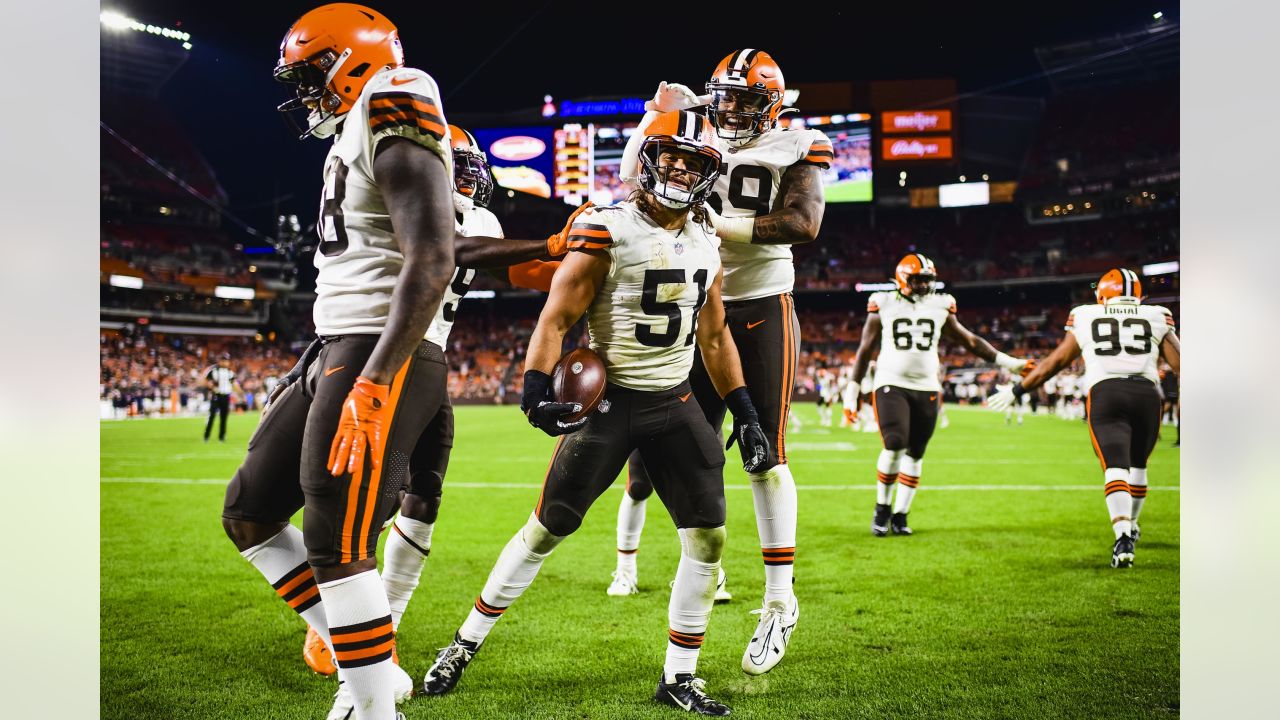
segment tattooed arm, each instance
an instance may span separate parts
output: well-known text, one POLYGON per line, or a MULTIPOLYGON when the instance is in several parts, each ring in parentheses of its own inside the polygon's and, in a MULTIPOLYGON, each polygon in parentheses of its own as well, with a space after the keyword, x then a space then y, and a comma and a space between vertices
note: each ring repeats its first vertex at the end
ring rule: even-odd
POLYGON ((786 169, 780 184, 779 200, 769 214, 755 218, 751 243, 756 244, 801 244, 815 241, 820 229, 825 208, 825 201, 820 168, 814 165, 797 163, 786 169))

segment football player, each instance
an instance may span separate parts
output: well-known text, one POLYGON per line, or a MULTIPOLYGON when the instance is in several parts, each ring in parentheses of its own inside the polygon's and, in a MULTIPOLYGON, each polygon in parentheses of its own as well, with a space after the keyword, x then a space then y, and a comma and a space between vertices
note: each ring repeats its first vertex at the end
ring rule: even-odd
POLYGON ((646 129, 641 149, 642 189, 622 203, 585 212, 573 226, 569 238, 570 252, 555 275, 551 291, 529 345, 521 406, 533 425, 556 437, 561 434, 533 514, 502 551, 468 618, 429 670, 424 688, 430 695, 450 691, 497 621, 530 584, 553 549, 577 529, 590 505, 611 485, 633 451, 640 451, 650 480, 678 527, 683 549, 670 600, 667 657, 654 699, 690 712, 727 716, 729 708, 707 696, 695 668, 709 618, 724 540, 723 451, 695 402, 689 378, 695 345, 702 350, 707 368, 734 415, 733 441, 739 441, 745 470, 754 471, 768 460, 770 448, 745 385, 721 300, 721 271, 716 239, 701 206, 716 178, 720 161, 707 120, 691 112, 671 112, 657 117, 646 129), (559 356, 564 333, 586 312, 592 348, 605 360, 608 382, 601 411, 581 419, 570 419, 582 406, 553 400, 550 374, 559 356))
MULTIPOLYGON (((742 669, 749 674, 768 673, 784 655, 799 615, 793 584, 797 518, 797 490, 787 462, 786 433, 799 356, 800 328, 792 297, 795 275, 791 246, 816 240, 826 207, 821 176, 834 159, 832 143, 817 130, 784 130, 779 124, 786 84, 779 66, 766 51, 745 48, 729 54, 716 66, 706 87, 707 115, 715 128, 725 159, 709 201, 711 222, 722 242, 720 250, 724 268, 724 299, 728 325, 741 354, 744 376, 772 446, 767 463, 749 475, 765 571, 765 589, 759 622, 743 654, 742 669)), ((691 378, 696 399, 713 428, 720 432, 726 409, 700 357, 696 355, 691 378)), ((642 129, 658 111, 688 108, 702 102, 683 86, 663 82, 640 124, 642 129)), ((624 176, 635 166, 630 144, 621 165, 624 176)))
POLYGON ((1095 286, 1096 304, 1074 307, 1067 321, 1065 337, 1056 349, 1020 382, 1004 388, 988 399, 988 406, 997 411, 1005 409, 1082 356, 1086 367, 1081 382, 1087 393, 1087 419, 1093 446, 1104 471, 1104 493, 1115 537, 1112 553, 1111 567, 1124 568, 1133 565, 1135 544, 1141 535, 1137 521, 1147 494, 1147 463, 1159 433, 1161 403, 1157 362, 1162 358, 1176 375, 1180 367, 1180 345, 1170 310, 1160 306, 1141 304, 1142 283, 1134 271, 1117 267, 1106 272, 1095 286))
POLYGON ((920 480, 924 453, 935 428, 942 388, 939 379, 939 339, 944 335, 980 358, 1012 372, 1022 372, 1030 363, 998 351, 985 340, 966 329, 956 318, 956 302, 950 294, 935 292, 936 268, 932 261, 920 253, 906 255, 895 268, 896 290, 872 293, 868 303, 868 313, 855 359, 854 380, 860 382, 875 350, 880 350, 871 402, 884 446, 877 462, 877 499, 871 526, 872 535, 883 537, 891 530, 896 534, 911 535, 907 517, 920 480))
MULTIPOLYGON (((504 278, 517 287, 546 290, 557 262, 537 259, 562 255, 565 230, 544 240, 505 240, 500 222, 487 208, 494 186, 487 158, 470 132, 455 125, 448 125, 454 172, 455 250, 457 266, 439 308, 426 333, 426 341, 444 351, 460 305, 478 269, 502 270, 504 278)), ((408 483, 384 550, 382 580, 388 596, 393 630, 397 630, 418 582, 429 553, 454 435, 452 406, 447 397, 416 444, 410 458, 408 483)), ((324 640, 314 627, 309 627, 304 644, 303 659, 314 672, 329 675, 336 670, 324 640)), ((288 382, 294 382, 307 369, 302 363, 289 374, 288 382)), ((565 231, 576 215, 585 210, 586 205, 571 215, 565 231)))
POLYGON ((290 28, 281 45, 274 77, 296 93, 279 108, 302 137, 334 138, 324 166, 314 321, 322 346, 306 379, 283 390, 249 442, 248 455, 227 488, 223 514, 224 529, 242 554, 324 639, 339 666, 340 687, 331 717, 383 720, 398 717, 394 705, 412 692, 412 680, 391 661, 394 638, 388 601, 377 571, 375 553, 379 527, 391 515, 415 443, 445 402, 447 370, 441 350, 422 339, 440 305, 454 267, 451 155, 437 85, 426 72, 405 66, 396 26, 374 9, 338 2, 308 11, 290 28), (305 508, 302 531, 288 523, 299 507, 305 508))

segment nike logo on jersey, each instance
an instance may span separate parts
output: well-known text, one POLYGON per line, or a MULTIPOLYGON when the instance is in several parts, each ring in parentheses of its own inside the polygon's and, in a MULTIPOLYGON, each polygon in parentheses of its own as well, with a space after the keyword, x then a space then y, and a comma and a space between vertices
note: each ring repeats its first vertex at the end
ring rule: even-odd
POLYGON ((690 391, 691 392, 687 393, 679 398, 682 403, 687 401, 690 396, 693 393, 690 391))
POLYGON ((397 86, 407 84, 411 82, 416 78, 411 76, 409 77, 393 77, 390 81, 392 85, 397 86))
POLYGON ((669 697, 680 707, 686 711, 690 711, 692 707, 692 701, 686 702, 682 702, 672 693, 668 692, 669 697))
POLYGON ((766 322, 766 320, 762 320, 751 323, 747 323, 746 328, 749 330, 766 322))
POLYGON ((345 369, 345 365, 326 369, 324 372, 324 376, 327 377, 341 370, 345 369))

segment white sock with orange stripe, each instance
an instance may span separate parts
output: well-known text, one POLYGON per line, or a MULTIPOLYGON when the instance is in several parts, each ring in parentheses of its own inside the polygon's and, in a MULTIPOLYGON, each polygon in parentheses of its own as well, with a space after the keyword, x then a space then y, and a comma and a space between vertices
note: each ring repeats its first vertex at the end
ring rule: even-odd
POLYGON ((627 573, 633 577, 637 574, 636 556, 646 517, 646 500, 634 500, 629 493, 624 491, 618 511, 617 524, 617 570, 627 573))
POLYGON ((776 600, 789 601, 792 593, 797 521, 797 493, 795 483, 787 464, 779 464, 764 473, 749 473, 758 531, 765 563, 765 602, 776 600))
POLYGON ((679 528, 682 551, 669 603, 669 638, 664 665, 665 680, 669 683, 674 682, 677 674, 685 673, 694 674, 714 603, 714 596, 720 568, 720 560, 724 539, 724 528, 679 528))
POLYGON ((278 534, 265 542, 241 552, 242 556, 258 569, 283 600, 317 631, 327 645, 332 649, 324 606, 310 566, 307 561, 307 554, 301 530, 290 524, 278 534))
POLYGON ((1132 507, 1131 518, 1133 523, 1137 523, 1147 494, 1147 468, 1130 468, 1128 481, 1132 503, 1132 507))
POLYGON ((1112 522, 1114 532, 1117 539, 1122 535, 1131 534, 1132 526, 1133 503, 1129 488, 1129 478, 1130 474, 1128 468, 1107 468, 1105 472, 1105 484, 1104 489, 1106 502, 1112 522))
POLYGON ((877 504, 886 505, 892 503, 894 487, 899 470, 901 458, 904 452, 903 450, 894 450, 882 449, 876 464, 878 481, 877 490, 877 504))
POLYGON ((913 458, 904 454, 900 463, 900 471, 897 477, 898 487, 893 510, 895 514, 907 514, 910 510, 911 504, 918 487, 919 481, 922 471, 922 460, 913 458))
POLYGON ((382 578, 390 606, 393 627, 397 629, 409 602, 419 583, 421 574, 429 553, 434 525, 398 515, 393 524, 385 545, 382 578))
POLYGON ((354 719, 359 720, 383 720, 394 717, 395 707, 391 660, 394 647, 394 634, 386 592, 376 570, 369 570, 349 577, 320 584, 319 589, 323 597, 333 644, 333 654, 346 687, 354 699, 354 719))
POLYGON ((543 563, 563 537, 551 535, 532 514, 529 520, 512 538, 503 549, 470 613, 457 633, 459 637, 470 642, 482 643, 507 608, 520 597, 536 577, 543 563), (545 552, 534 552, 533 546, 545 552))

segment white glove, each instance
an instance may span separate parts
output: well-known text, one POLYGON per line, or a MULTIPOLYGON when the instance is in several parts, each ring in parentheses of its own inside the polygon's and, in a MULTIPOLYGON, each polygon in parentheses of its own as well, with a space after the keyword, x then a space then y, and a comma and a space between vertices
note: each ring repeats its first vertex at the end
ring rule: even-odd
POLYGON ((756 217, 725 217, 714 210, 708 202, 704 206, 710 222, 718 237, 724 242, 731 242, 748 244, 752 242, 756 217))
POLYGON ((999 388, 996 393, 987 398, 987 407, 991 410, 999 412, 1006 410, 1014 405, 1016 401, 1016 397, 1013 392, 1013 385, 1011 384, 999 388))
POLYGON ((645 110, 654 111, 661 113, 684 110, 699 105, 699 98, 686 86, 681 84, 662 81, 659 85, 654 98, 645 102, 645 110))
POLYGON ((460 213, 465 214, 474 209, 475 205, 473 199, 455 191, 453 194, 453 203, 456 211, 460 213))
POLYGON ((1021 373, 1023 369, 1027 364, 1027 360, 1015 358, 1003 352, 997 352, 994 362, 998 366, 1014 373, 1021 373))

